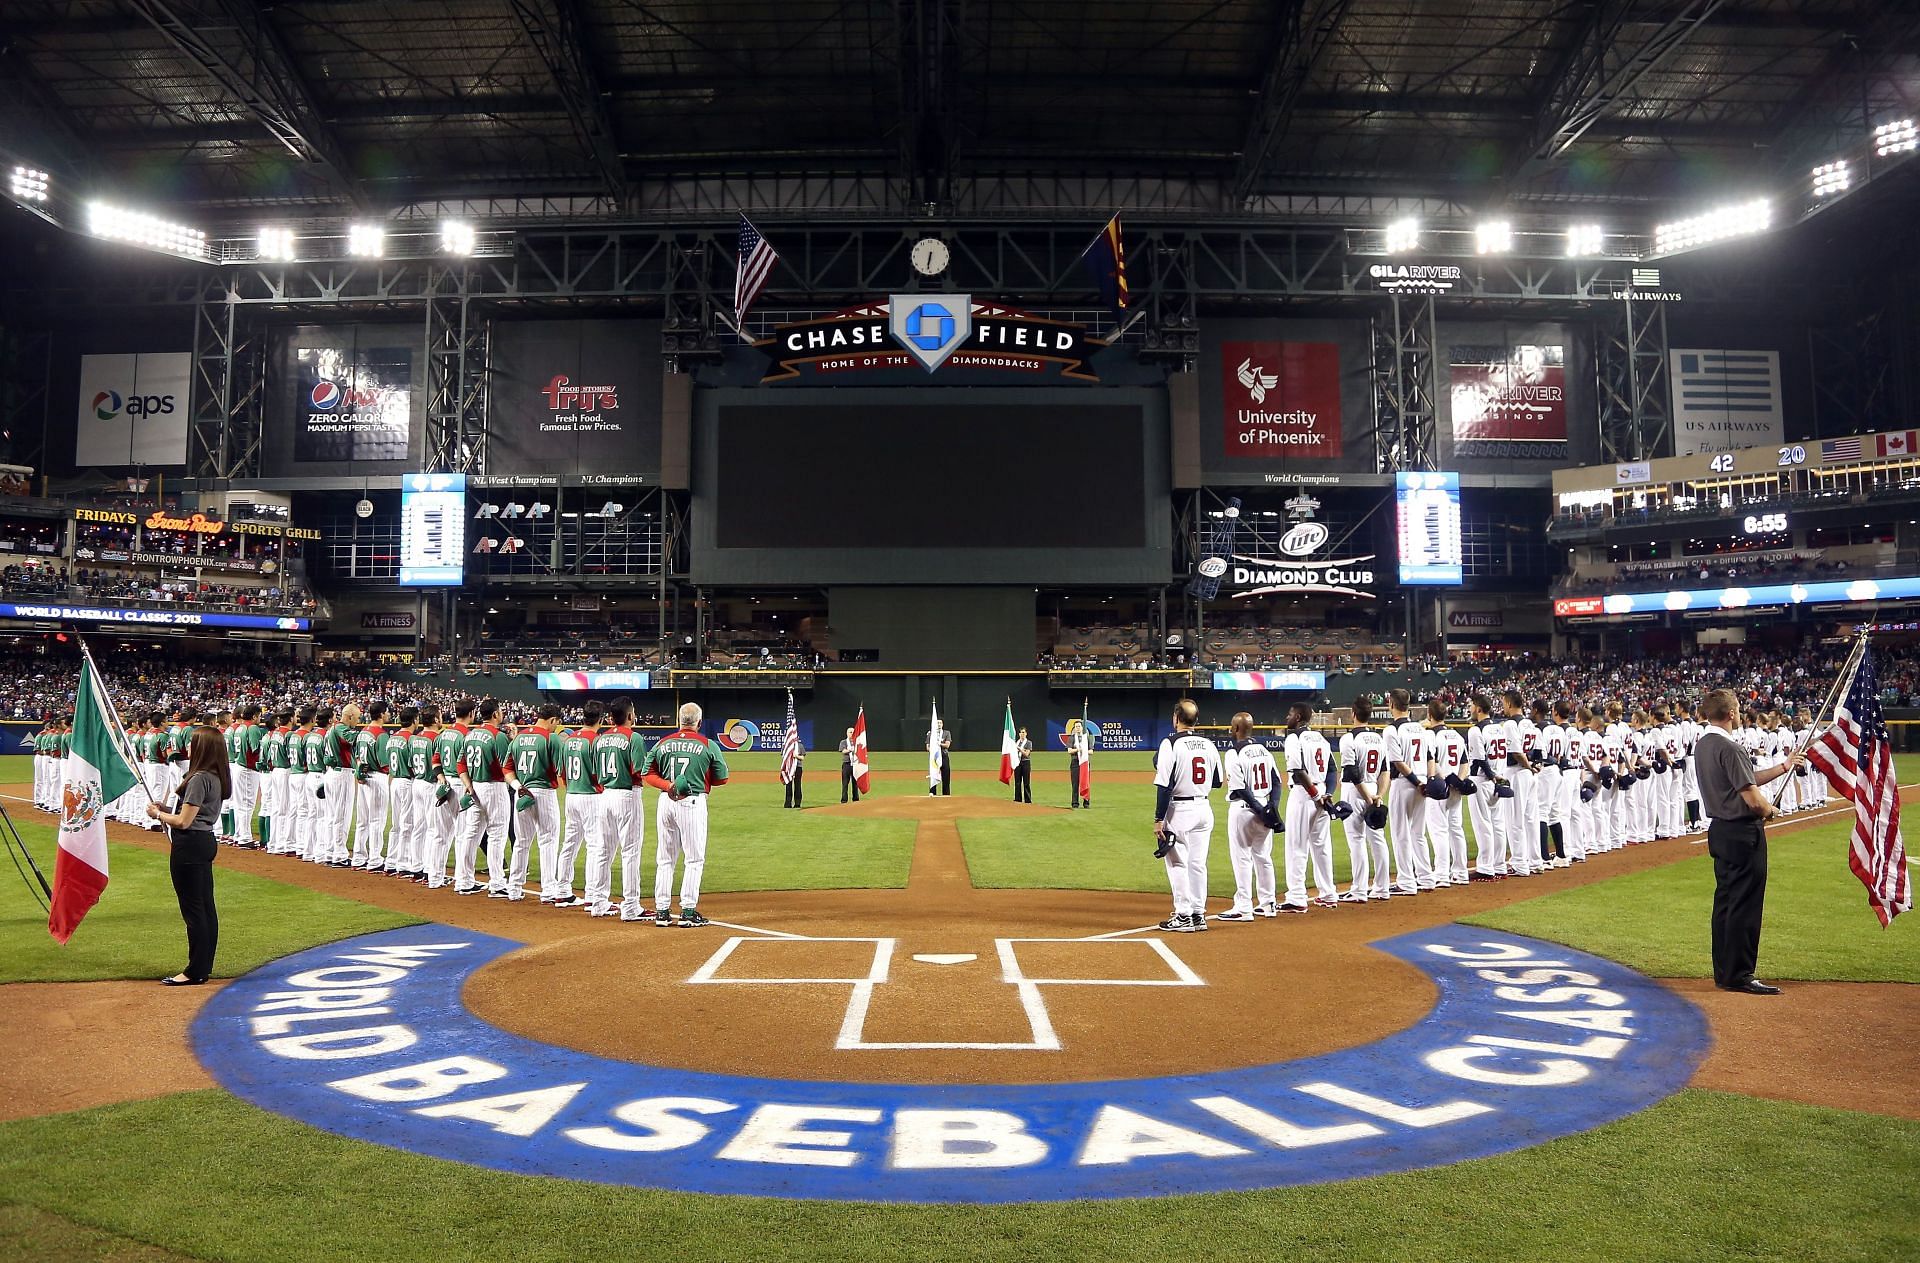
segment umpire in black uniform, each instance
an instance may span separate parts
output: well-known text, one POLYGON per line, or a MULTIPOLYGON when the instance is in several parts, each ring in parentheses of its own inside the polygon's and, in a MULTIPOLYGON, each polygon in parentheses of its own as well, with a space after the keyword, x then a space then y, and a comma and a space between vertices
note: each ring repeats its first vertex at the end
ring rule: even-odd
POLYGON ((1778 994, 1778 989, 1755 978, 1767 873, 1767 859, 1764 821, 1779 813, 1759 788, 1805 764, 1805 755, 1797 752, 1785 762, 1756 775, 1749 757, 1732 736, 1741 723, 1738 700, 1730 690, 1717 690, 1706 695, 1701 712, 1710 727, 1695 744, 1694 755, 1702 805, 1711 820, 1707 844, 1714 861, 1716 884, 1712 915, 1712 953, 1715 983, 1720 989, 1762 995, 1778 994))

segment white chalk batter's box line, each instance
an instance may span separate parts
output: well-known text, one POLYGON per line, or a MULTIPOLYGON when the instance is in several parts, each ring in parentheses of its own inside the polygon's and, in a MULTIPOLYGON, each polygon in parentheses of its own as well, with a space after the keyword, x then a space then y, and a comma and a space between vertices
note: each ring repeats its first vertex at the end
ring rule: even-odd
POLYGON ((931 1050, 1058 1051, 1063 1047, 1047 1009, 1042 988, 1052 986, 1193 987, 1207 984, 1161 941, 1154 939, 995 938, 995 947, 1001 966, 1001 981, 1014 987, 1029 1025, 1031 1038, 1024 1042, 929 1041, 893 1042, 865 1040, 864 1030, 875 987, 892 982, 891 968, 898 939, 883 937, 807 938, 783 935, 779 937, 735 936, 728 939, 687 981, 688 985, 845 985, 851 988, 844 1018, 835 1043, 836 1050, 872 1051, 931 1050), (872 943, 873 954, 864 977, 818 977, 730 978, 716 976, 719 970, 744 942, 778 944, 797 943, 872 943), (1150 979, 1085 979, 1029 978, 1019 963, 1015 945, 1020 944, 1128 944, 1146 947, 1160 958, 1173 976, 1150 979))

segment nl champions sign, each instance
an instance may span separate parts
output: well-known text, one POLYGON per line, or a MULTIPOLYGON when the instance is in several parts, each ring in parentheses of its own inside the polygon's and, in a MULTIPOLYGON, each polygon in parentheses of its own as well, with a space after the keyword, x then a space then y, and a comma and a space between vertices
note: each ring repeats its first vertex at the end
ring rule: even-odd
MULTIPOLYGON (((1439 998, 1419 1022, 1371 1044, 1286 1062, 1167 1077, 1050 1083, 883 1083, 794 1080, 615 1061, 515 1034, 477 1017, 462 1001, 468 980, 521 945, 467 929, 428 923, 346 940, 275 961, 213 994, 191 1029, 196 1054, 223 1087, 257 1106, 343 1136, 502 1171, 700 1193, 879 1202, 995 1203, 1164 1196, 1309 1184, 1425 1168, 1508 1152, 1600 1126, 1649 1107, 1686 1085, 1709 1044, 1704 1017, 1686 1000, 1622 966, 1560 946, 1487 929, 1446 924, 1373 944, 1423 974, 1439 998)), ((1098 979, 1051 976, 1022 945, 1068 940, 996 940, 1011 1003, 1098 979)), ((1103 988, 1121 1005, 1137 986, 1207 986, 1162 940, 1110 943, 1161 976, 1103 988)), ((860 976, 807 980, 845 998, 910 983, 889 971, 896 939, 834 939, 855 950, 870 944, 874 967, 860 976)), ((723 938, 687 985, 768 980, 722 975, 734 947, 773 951, 799 935, 723 938)), ((1020 1048, 1061 1049, 1075 1037, 1062 1029, 1020 1048)))

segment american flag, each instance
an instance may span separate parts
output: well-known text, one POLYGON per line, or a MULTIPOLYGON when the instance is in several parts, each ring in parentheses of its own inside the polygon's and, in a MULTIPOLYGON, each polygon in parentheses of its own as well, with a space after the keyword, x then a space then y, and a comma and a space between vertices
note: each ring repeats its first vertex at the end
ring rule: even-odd
POLYGON ((797 721, 793 693, 789 690, 787 699, 786 726, 779 777, 783 783, 791 783, 801 764, 802 746, 797 721))
POLYGON ((1847 438, 1824 441, 1820 444, 1822 461, 1848 461, 1861 459, 1863 454, 1863 441, 1859 435, 1847 438))
POLYGON ((764 288, 779 257, 777 253, 743 214, 739 226, 736 279, 734 302, 736 327, 743 327, 749 309, 764 288))
POLYGON ((1870 648, 1863 654, 1831 727, 1809 748, 1809 757, 1837 791, 1854 803, 1855 820, 1848 865, 1867 888, 1869 902, 1884 926, 1912 905, 1910 878, 1900 827, 1900 794, 1880 701, 1877 671, 1870 648))

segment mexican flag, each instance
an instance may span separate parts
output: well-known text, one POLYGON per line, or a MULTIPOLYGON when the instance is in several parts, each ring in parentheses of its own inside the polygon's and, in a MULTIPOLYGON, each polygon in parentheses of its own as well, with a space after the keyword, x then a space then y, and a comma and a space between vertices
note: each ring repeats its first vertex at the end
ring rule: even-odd
POLYGON ((133 788, 137 779, 113 736, 118 723, 89 659, 82 664, 76 698, 70 748, 62 772, 62 812, 48 930, 58 942, 65 944, 109 883, 105 812, 108 804, 133 788))
POLYGON ((858 710, 853 738, 853 768, 856 785, 861 793, 870 793, 870 774, 864 706, 858 710))
POLYGON ((932 705, 928 742, 928 772, 930 787, 938 787, 940 780, 940 730, 937 712, 937 702, 932 705))
POLYGON ((1004 784, 1011 784, 1018 760, 1017 737, 1009 698, 1004 718, 1001 751, 1000 781, 1004 784))
POLYGON ((1087 701, 1083 698, 1083 711, 1081 719, 1081 738, 1083 743, 1079 751, 1078 792, 1083 801, 1090 801, 1090 755, 1094 740, 1095 731, 1089 718, 1087 701))

